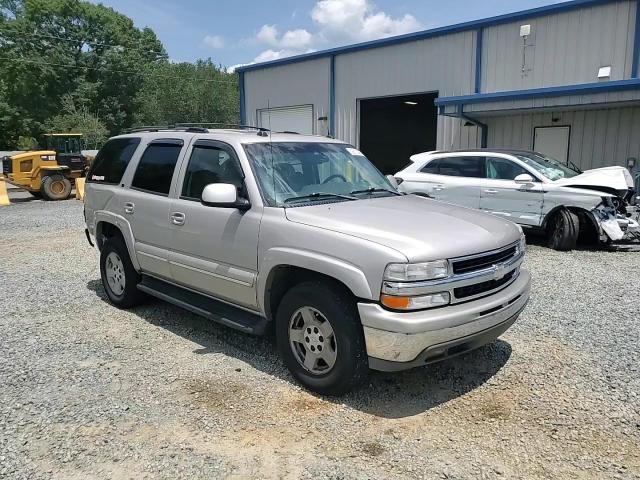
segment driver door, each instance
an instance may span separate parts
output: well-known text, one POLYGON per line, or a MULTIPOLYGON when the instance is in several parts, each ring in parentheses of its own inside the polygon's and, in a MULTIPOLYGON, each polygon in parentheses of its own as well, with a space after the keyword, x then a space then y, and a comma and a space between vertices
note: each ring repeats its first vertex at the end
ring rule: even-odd
POLYGON ((254 206, 246 211, 230 208, 206 206, 201 203, 201 195, 205 186, 212 183, 228 183, 236 185, 239 196, 247 197, 243 172, 232 146, 212 140, 198 140, 192 145, 179 180, 179 197, 173 200, 170 211, 173 250, 170 254, 170 262, 173 279, 182 285, 218 298, 254 308, 257 304, 256 292, 258 236, 262 210, 254 206))
POLYGON ((543 195, 544 193, 542 183, 537 180, 530 184, 519 184, 514 181, 515 177, 522 174, 534 175, 516 163, 506 158, 492 157, 486 157, 486 177, 482 182, 480 202, 480 209, 486 212, 506 218, 520 224, 534 226, 541 226, 542 219, 543 195))

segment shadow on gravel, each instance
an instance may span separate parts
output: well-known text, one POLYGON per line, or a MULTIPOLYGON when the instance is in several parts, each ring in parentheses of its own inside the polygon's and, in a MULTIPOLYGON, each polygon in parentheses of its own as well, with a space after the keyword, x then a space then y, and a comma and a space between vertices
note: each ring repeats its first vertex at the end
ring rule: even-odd
MULTIPOLYGON (((360 411, 384 418, 400 418, 416 415, 463 395, 477 388, 492 378, 506 363, 510 357, 512 349, 510 344, 500 339, 495 342, 467 354, 425 367, 402 372, 390 373, 372 371, 367 385, 341 398, 323 397, 310 392, 309 394, 336 404, 343 404, 360 411)), ((200 346, 192 353, 199 354, 222 353, 247 363, 258 370, 285 380, 292 384, 296 383, 279 359, 272 331, 264 337, 252 336, 215 323, 160 300, 150 299, 148 303, 130 310, 150 324, 163 328, 200 346)), ((109 303, 100 280, 90 280, 86 286, 103 301, 109 303)))

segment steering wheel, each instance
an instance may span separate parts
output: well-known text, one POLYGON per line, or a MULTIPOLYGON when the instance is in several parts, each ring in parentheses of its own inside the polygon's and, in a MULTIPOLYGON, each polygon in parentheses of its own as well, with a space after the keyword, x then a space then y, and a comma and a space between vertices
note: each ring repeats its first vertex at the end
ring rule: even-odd
POLYGON ((342 181, 346 183, 347 181, 347 180, 343 175, 339 174, 335 174, 326 178, 322 183, 323 184, 325 184, 336 178, 340 178, 342 181))

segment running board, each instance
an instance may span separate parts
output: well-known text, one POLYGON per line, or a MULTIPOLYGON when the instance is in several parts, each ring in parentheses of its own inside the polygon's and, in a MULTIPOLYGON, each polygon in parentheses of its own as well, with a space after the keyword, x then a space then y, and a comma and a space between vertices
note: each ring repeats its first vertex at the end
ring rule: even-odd
POLYGON ((267 319, 261 316, 235 307, 207 296, 143 274, 141 283, 137 284, 138 289, 148 294, 204 317, 232 328, 255 335, 262 335, 266 332, 267 319))

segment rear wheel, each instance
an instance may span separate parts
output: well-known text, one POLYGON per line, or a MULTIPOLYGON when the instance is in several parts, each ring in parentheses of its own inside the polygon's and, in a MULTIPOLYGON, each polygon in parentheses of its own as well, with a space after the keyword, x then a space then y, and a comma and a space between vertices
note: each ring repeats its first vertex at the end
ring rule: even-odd
POLYGON ((68 179, 61 175, 51 175, 43 178, 41 190, 42 195, 48 200, 62 200, 66 199, 70 196, 72 187, 71 183, 68 179))
POLYGON ((318 281, 311 281, 297 285, 287 292, 279 305, 276 317, 276 334, 279 352, 284 362, 295 378, 306 387, 318 393, 328 395, 342 395, 362 383, 368 374, 368 362, 362 328, 353 298, 338 287, 318 281))
POLYGON ((109 299, 113 304, 120 308, 129 308, 140 304, 145 298, 144 293, 137 289, 137 285, 140 280, 139 276, 132 264, 125 243, 121 237, 115 236, 107 239, 104 243, 101 250, 100 267, 102 283, 109 299))
POLYGON ((579 219, 577 215, 567 209, 563 208, 553 216, 547 229, 547 242, 549 247, 559 251, 567 251, 575 248, 579 234, 579 219))

